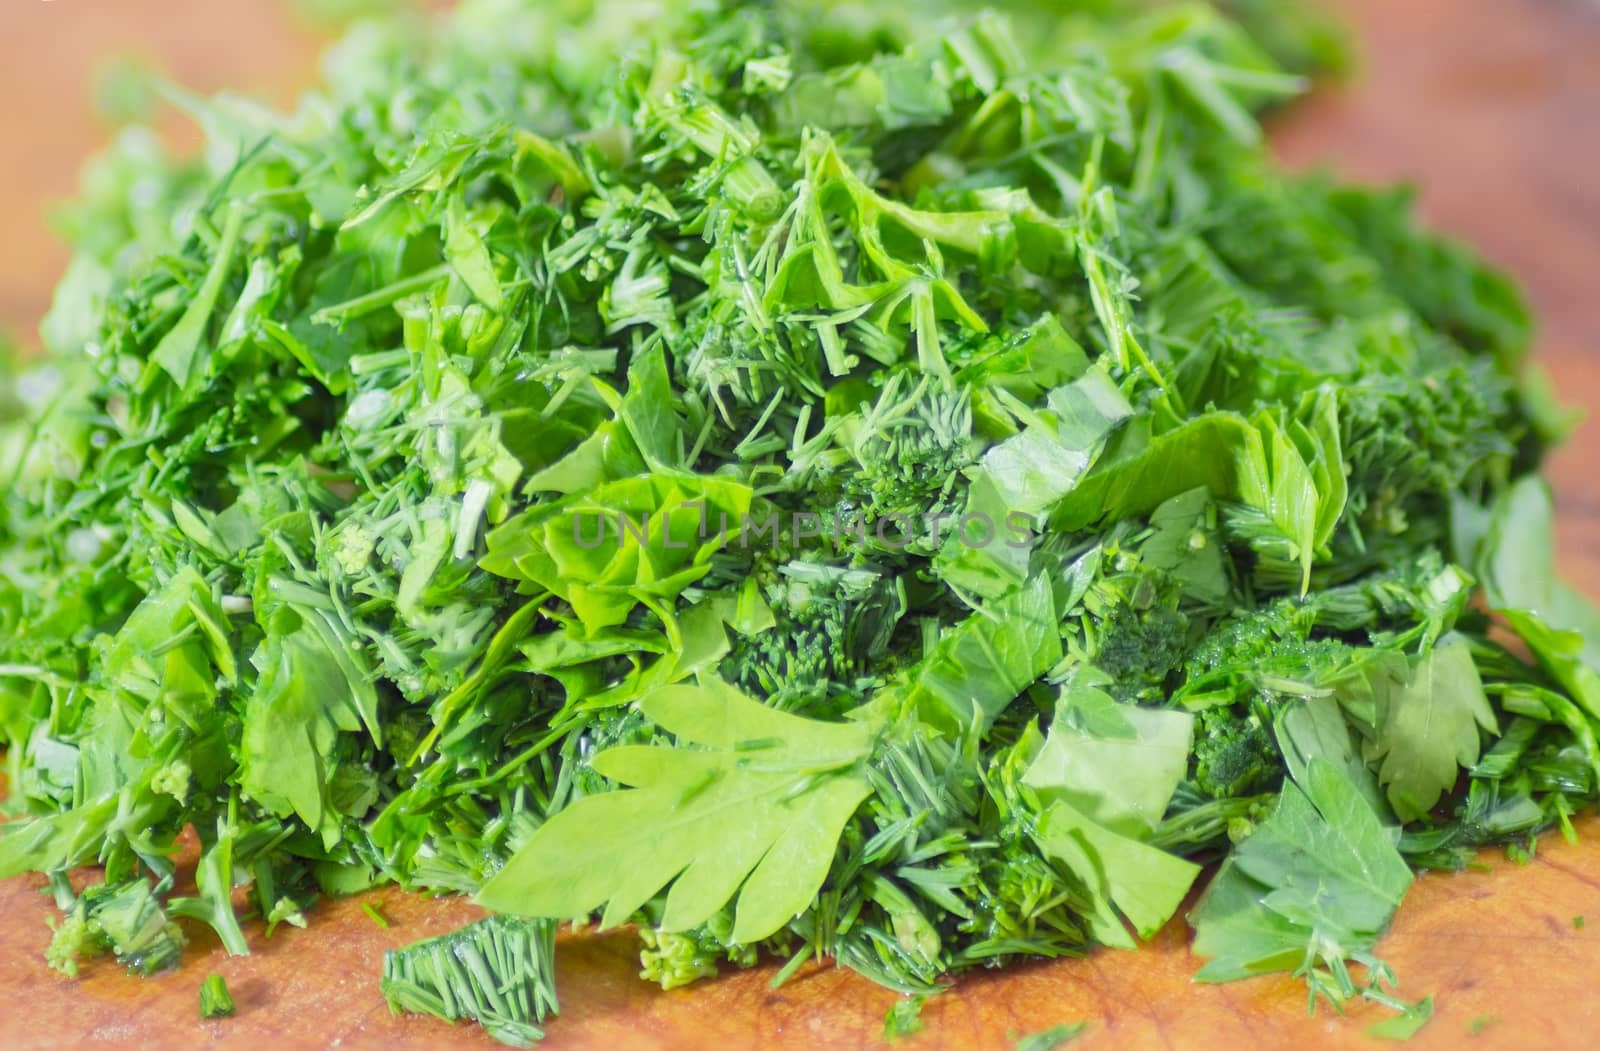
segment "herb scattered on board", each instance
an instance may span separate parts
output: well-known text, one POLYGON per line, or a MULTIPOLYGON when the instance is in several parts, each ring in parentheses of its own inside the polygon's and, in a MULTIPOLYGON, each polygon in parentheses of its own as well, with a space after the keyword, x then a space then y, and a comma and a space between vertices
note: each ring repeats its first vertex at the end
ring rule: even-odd
POLYGON ((912 996, 900 999, 894 1002, 886 1013, 883 1032, 885 1040, 893 1040, 913 1035, 924 1030, 925 1025, 921 1018, 921 1011, 926 999, 922 996, 912 996))
POLYGON ((1089 1028, 1088 1022, 1058 1024, 1048 1029, 1024 1036, 1017 1040, 1013 1051, 1051 1051, 1064 1046, 1074 1040, 1089 1028))
POLYGON ((539 1023, 558 1010, 553 969, 555 923, 546 920, 528 921, 497 914, 450 933, 385 953, 381 989, 395 1014, 408 1011, 436 1016, 452 1022, 465 1017, 480 1024, 498 1041, 517 1047, 530 1047, 544 1037, 539 1023))
POLYGON ((203 159, 177 162, 135 128, 93 164, 64 228, 78 249, 40 333, 49 357, 0 367, 0 718, 10 788, 0 874, 48 873, 64 915, 47 956, 63 972, 100 951, 145 974, 178 961, 185 916, 246 953, 234 890, 267 925, 306 923, 313 899, 388 883, 471 895, 500 915, 387 956, 382 987, 395 1008, 479 1021, 502 1041, 530 1043, 555 1008, 553 924, 580 916, 640 925, 642 976, 670 988, 773 957, 781 979, 822 958, 914 997, 969 969, 1132 944, 1169 923, 1208 862, 1222 865, 1190 916, 1207 981, 1291 970, 1316 1000, 1378 999, 1419 1025, 1375 951, 1417 869, 1465 867, 1484 844, 1526 845, 1594 800, 1600 767, 1600 613, 1555 576, 1542 456, 1570 425, 1527 358, 1529 317, 1507 281, 1413 223, 1408 196, 1277 171, 1252 114, 1304 89, 1281 64, 1327 63, 1335 37, 1274 5, 1097 5, 1094 12, 982 14, 788 0, 692 4, 641 24, 638 5, 466 0, 448 17, 364 22, 329 54, 325 86, 292 114, 172 93, 209 134, 203 159), (193 894, 171 892, 180 834, 200 840, 193 894), (76 892, 64 874, 93 863, 104 880, 76 892))
POLYGON ((1368 1027, 1367 1034, 1376 1038, 1405 1041, 1413 1037, 1433 1017, 1434 1009, 1433 997, 1427 997, 1399 1013, 1368 1027))
POLYGON ((231 1016, 235 1010, 235 1005, 222 975, 212 972, 203 981, 199 991, 199 1010, 201 1019, 211 1019, 231 1016))

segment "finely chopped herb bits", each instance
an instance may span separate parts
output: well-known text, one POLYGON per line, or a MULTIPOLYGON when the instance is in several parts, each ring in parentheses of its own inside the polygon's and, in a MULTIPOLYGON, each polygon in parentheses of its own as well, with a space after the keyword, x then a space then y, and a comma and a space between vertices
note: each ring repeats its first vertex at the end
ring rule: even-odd
POLYGON ((203 159, 175 162, 133 130, 95 162, 66 227, 79 249, 43 329, 48 359, 10 364, 0 384, 0 723, 11 787, 0 874, 48 873, 65 912, 48 957, 62 971, 98 951, 146 973, 177 961, 187 916, 245 954, 236 887, 267 928, 314 919, 313 898, 388 883, 473 895, 499 916, 389 955, 382 986, 396 1008, 480 1021, 502 1041, 531 1043, 555 1009, 553 925, 571 918, 640 924, 642 975, 671 988, 770 957, 795 967, 820 956, 915 997, 969 968, 1133 944, 1172 920, 1208 861, 1222 864, 1190 915, 1205 981, 1292 970, 1334 1005, 1363 995, 1407 1012, 1374 948, 1419 868, 1460 868, 1484 843, 1522 843, 1593 800, 1600 768, 1600 614, 1553 574, 1550 494, 1534 472, 1565 424, 1527 363, 1528 319, 1514 289, 1466 253, 1417 229, 1406 196, 1278 172, 1251 114, 1303 88, 1250 34, 1291 65, 1330 59, 1327 29, 1286 9, 1243 4, 1244 24, 1200 6, 1098 5, 1095 13, 923 14, 799 1, 702 3, 642 22, 638 6, 469 0, 439 22, 364 22, 328 54, 325 86, 290 113, 172 93, 209 134, 203 159), (201 845, 193 896, 173 896, 175 842, 190 827, 201 845), (65 871, 92 863, 104 880, 74 893, 65 871))

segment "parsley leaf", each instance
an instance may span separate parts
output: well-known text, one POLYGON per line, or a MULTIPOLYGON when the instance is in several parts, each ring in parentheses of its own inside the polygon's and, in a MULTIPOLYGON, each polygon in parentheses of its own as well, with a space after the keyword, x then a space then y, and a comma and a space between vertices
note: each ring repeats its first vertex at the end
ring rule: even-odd
POLYGON ((598 773, 630 787, 580 798, 543 825, 478 895, 479 903, 496 910, 554 918, 577 917, 604 905, 603 926, 623 922, 670 882, 662 927, 669 932, 693 928, 737 898, 732 938, 746 944, 771 935, 808 906, 825 877, 832 849, 849 817, 872 790, 857 768, 871 751, 874 734, 869 725, 818 723, 774 711, 715 680, 702 685, 664 687, 637 702, 640 712, 679 739, 679 747, 633 746, 602 751, 591 761, 598 773), (737 849, 731 853, 725 831, 733 821, 741 829, 737 849))
MULTIPOLYGON (((1237 847, 1207 889, 1191 917, 1196 931, 1194 952, 1211 959, 1197 974, 1201 981, 1225 981, 1270 971, 1327 969, 1337 976, 1343 975, 1344 961, 1371 952, 1413 880, 1411 871, 1400 854, 1392 830, 1385 828, 1347 776, 1331 762, 1316 756, 1308 764, 1303 783, 1287 783, 1274 810, 1256 830, 1237 847)), ((1326 987, 1340 992, 1336 979, 1326 987)))

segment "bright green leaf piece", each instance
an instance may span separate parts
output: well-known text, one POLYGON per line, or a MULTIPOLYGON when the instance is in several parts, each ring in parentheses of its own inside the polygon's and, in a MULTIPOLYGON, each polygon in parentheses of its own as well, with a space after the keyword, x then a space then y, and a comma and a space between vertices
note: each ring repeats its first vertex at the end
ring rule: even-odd
POLYGON ((1166 811, 1170 798, 1187 773, 1194 718, 1186 712, 1145 708, 1117 702, 1097 687, 1110 683, 1108 678, 1091 670, 1080 673, 1063 687, 1045 745, 1022 778, 1046 804, 1059 798, 1090 819, 1118 834, 1140 839, 1153 831, 1166 811))
POLYGON ((1286 784, 1276 808, 1263 824, 1234 850, 1191 914, 1195 954, 1211 959, 1198 974, 1199 980, 1221 982, 1273 971, 1295 970, 1307 962, 1308 951, 1338 962, 1373 949, 1414 878, 1398 850, 1393 829, 1386 828, 1344 772, 1323 757, 1311 758, 1303 782, 1286 784))
POLYGON ((1428 997, 1404 1009, 1402 1013, 1369 1026, 1366 1031, 1368 1035, 1380 1039, 1404 1041, 1412 1038, 1430 1021, 1434 1013, 1434 1001, 1432 997, 1428 997))
POLYGON ((1133 947, 1124 924, 1131 925, 1140 938, 1150 938, 1175 915, 1200 871, 1199 866, 1101 826, 1060 799, 1047 807, 1039 817, 1035 837, 1041 849, 1085 884, 1094 909, 1087 918, 1097 938, 1110 946, 1133 947))
POLYGON ((211 1019, 231 1016, 235 1010, 235 1004, 228 990, 225 980, 220 974, 212 973, 204 979, 199 992, 199 1010, 201 1019, 211 1019))
POLYGON ((680 739, 679 747, 623 747, 595 756, 595 769, 626 788, 581 798, 542 826, 477 897, 484 907, 529 916, 569 919, 605 906, 604 925, 626 922, 648 900, 671 884, 662 928, 671 932, 695 927, 735 899, 734 942, 749 943, 771 935, 805 909, 823 881, 844 824, 871 790, 856 768, 868 756, 875 734, 870 725, 819 723, 771 710, 714 679, 703 685, 664 687, 639 702, 640 711, 680 739))
POLYGON ((1480 756, 1481 732, 1498 733, 1497 721, 1486 695, 1468 643, 1463 639, 1450 638, 1411 664, 1405 679, 1380 690, 1376 707, 1376 735, 1366 746, 1367 759, 1377 762, 1379 779, 1396 814, 1407 823, 1426 815, 1458 778, 1461 768, 1473 766, 1480 756))

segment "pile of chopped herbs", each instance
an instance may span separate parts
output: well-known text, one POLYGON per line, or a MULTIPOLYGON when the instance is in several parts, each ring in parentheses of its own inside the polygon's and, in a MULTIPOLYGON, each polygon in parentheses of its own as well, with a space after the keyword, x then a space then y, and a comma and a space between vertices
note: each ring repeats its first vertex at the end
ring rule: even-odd
POLYGON ((78 250, 41 332, 49 356, 7 367, 0 389, 0 725, 10 788, 0 874, 45 873, 65 914, 48 957, 62 971, 101 951, 144 973, 179 959, 184 917, 246 953, 245 919, 305 924, 315 898, 389 883, 472 895, 498 916, 390 956, 383 987, 398 1007, 482 1020, 500 1039, 527 1044, 556 1004, 550 964, 556 920, 639 924, 643 976, 671 987, 770 958, 793 970, 819 957, 916 996, 969 969, 1133 944, 1171 922, 1209 862, 1221 865, 1189 915, 1206 981, 1293 970, 1319 999, 1399 1002, 1374 948, 1419 869, 1464 867, 1486 843, 1523 848, 1594 799, 1600 770, 1600 615, 1552 571, 1550 494, 1534 472, 1568 424, 1527 362, 1529 318, 1506 280, 1414 225, 1407 196, 1281 173, 1253 116, 1306 86, 1279 63, 1314 59, 1327 40, 1246 3, 1277 35, 1271 54, 1230 18, 1200 5, 1067 4, 1012 31, 1004 15, 784 0, 649 4, 468 0, 447 17, 359 24, 327 57, 325 85, 287 116, 237 98, 172 95, 209 133, 204 158, 180 163, 131 129, 91 167, 65 227, 78 250), (174 895, 176 858, 198 844, 193 894, 174 895))

